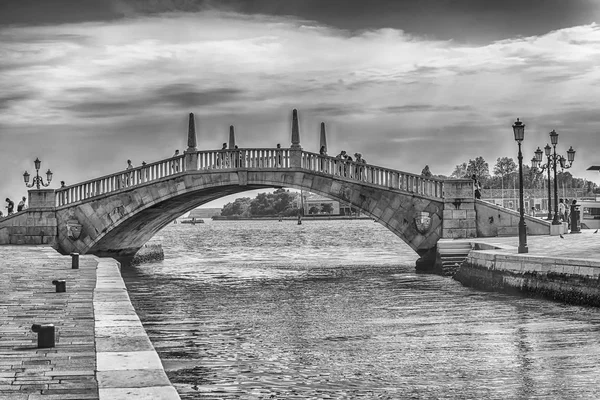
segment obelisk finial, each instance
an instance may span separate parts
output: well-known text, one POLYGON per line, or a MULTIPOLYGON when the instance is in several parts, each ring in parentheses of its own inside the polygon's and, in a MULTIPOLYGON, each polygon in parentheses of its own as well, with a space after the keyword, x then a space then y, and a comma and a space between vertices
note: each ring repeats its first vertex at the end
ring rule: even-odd
POLYGON ((231 150, 235 149, 235 141, 234 126, 232 125, 230 126, 229 135, 229 149, 231 150))
POLYGON ((197 151, 197 141, 196 136, 195 125, 194 114, 190 112, 189 117, 188 142, 188 147, 187 151, 197 151))
POLYGON ((322 147, 325 153, 327 153, 327 143, 326 136, 325 123, 323 122, 321 122, 320 137, 320 151, 322 147))
POLYGON ((299 149, 301 148, 300 143, 300 139, 299 128, 297 110, 295 109, 293 110, 292 121, 292 141, 291 148, 294 149, 299 149))

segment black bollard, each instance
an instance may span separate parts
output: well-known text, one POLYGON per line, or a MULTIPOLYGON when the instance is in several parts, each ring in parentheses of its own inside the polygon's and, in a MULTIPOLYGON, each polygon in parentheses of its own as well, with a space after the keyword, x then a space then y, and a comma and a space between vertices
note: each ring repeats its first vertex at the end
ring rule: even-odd
POLYGON ((66 281, 64 280, 54 280, 53 279, 52 284, 56 286, 56 291, 57 293, 62 292, 66 292, 66 281))
POLYGON ((38 333, 38 348, 46 348, 55 347, 55 328, 53 324, 33 324, 31 329, 34 332, 38 333))
POLYGON ((79 269, 79 253, 71 253, 72 259, 72 269, 79 269))

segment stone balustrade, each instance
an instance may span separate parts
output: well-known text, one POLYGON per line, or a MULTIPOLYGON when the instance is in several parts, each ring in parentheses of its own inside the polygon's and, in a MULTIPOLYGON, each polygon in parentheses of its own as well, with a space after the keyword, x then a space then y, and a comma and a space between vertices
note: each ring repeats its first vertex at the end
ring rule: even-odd
POLYGON ((184 158, 194 156, 195 161, 191 169, 203 171, 208 170, 230 170, 298 168, 310 171, 378 186, 436 198, 443 198, 443 181, 363 163, 359 163, 299 150, 276 148, 246 148, 248 149, 201 151, 181 155, 95 179, 58 189, 55 193, 55 205, 59 207, 82 201, 93 197, 115 192, 127 188, 151 182, 186 171, 190 167, 184 158))
POLYGON ((425 177, 400 171, 388 169, 368 164, 351 161, 347 161, 336 157, 324 156, 319 154, 302 151, 302 168, 307 170, 346 178, 361 181, 379 186, 437 198, 442 198, 443 190, 443 181, 438 179, 425 177))
POLYGON ((185 166, 183 160, 184 156, 181 155, 116 173, 91 180, 57 189, 55 192, 55 205, 59 207, 88 199, 93 197, 110 193, 126 188, 153 181, 185 171, 185 166))

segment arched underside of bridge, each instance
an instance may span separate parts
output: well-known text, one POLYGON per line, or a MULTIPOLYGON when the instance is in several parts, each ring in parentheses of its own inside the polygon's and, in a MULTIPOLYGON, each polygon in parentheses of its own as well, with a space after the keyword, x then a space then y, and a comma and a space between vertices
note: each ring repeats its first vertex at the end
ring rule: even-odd
POLYGON ((316 172, 288 169, 225 171, 201 171, 185 172, 156 181, 57 208, 59 250, 66 253, 75 251, 122 259, 133 256, 137 250, 160 230, 176 218, 201 205, 228 195, 261 188, 284 187, 303 189, 337 200, 349 203, 377 220, 402 239, 421 256, 430 255, 441 235, 441 228, 443 204, 441 200, 385 188, 339 177, 326 176, 316 172), (81 233, 76 240, 69 238, 66 225, 81 224, 81 233), (422 218, 429 215, 429 227, 425 230, 422 218))

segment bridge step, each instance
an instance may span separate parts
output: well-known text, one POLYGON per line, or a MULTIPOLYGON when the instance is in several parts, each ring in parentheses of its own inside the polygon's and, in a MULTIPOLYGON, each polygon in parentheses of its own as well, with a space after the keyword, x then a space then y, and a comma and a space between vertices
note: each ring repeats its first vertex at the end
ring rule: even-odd
POLYGON ((471 243, 464 241, 439 240, 437 244, 437 251, 440 256, 442 272, 444 276, 453 276, 460 267, 472 249, 471 243))

